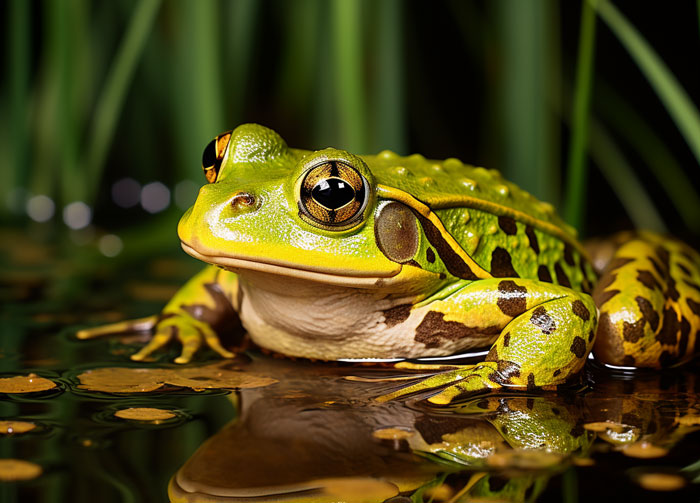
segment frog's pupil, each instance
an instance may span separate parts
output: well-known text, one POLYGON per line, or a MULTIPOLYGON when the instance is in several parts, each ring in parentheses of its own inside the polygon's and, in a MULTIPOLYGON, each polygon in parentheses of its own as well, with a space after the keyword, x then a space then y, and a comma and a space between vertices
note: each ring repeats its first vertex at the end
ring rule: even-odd
POLYGON ((210 142, 205 148, 203 152, 202 159, 202 166, 205 168, 212 166, 216 163, 217 159, 216 154, 216 139, 210 142))
POLYGON ((318 203, 326 208, 333 210, 339 209, 352 201, 355 197, 355 192, 351 186, 346 182, 337 178, 329 178, 319 181, 312 190, 312 196, 318 203))

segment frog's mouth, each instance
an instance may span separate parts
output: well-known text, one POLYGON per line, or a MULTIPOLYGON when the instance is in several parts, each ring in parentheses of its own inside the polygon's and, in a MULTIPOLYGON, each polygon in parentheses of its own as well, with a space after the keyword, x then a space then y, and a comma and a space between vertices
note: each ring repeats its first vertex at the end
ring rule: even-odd
POLYGON ((312 267, 302 268, 291 264, 279 262, 255 260, 225 255, 212 255, 201 253, 186 242, 181 241, 181 246, 186 253, 204 262, 218 266, 233 272, 246 271, 256 271, 279 276, 283 276, 338 286, 361 288, 379 288, 388 284, 401 273, 403 266, 397 263, 394 270, 377 272, 367 271, 366 275, 357 275, 355 271, 345 274, 341 271, 318 267, 312 267))

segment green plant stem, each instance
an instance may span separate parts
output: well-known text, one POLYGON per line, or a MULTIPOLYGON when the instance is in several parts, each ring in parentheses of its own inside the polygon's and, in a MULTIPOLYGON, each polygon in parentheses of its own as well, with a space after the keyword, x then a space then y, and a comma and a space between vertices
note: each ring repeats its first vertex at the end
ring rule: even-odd
POLYGON ((628 142, 641 159, 646 163, 658 183, 659 187, 665 191, 683 221, 683 225, 693 232, 700 233, 700 195, 676 158, 636 109, 628 104, 625 99, 603 81, 596 82, 597 94, 605 105, 598 108, 603 119, 614 128, 613 132, 628 142))
POLYGON ((558 163, 554 163, 552 146, 556 141, 555 124, 547 98, 554 86, 548 71, 552 66, 556 52, 552 51, 551 35, 553 16, 549 15, 554 4, 544 0, 528 2, 517 0, 500 0, 495 3, 501 49, 500 80, 499 93, 500 123, 499 128, 503 137, 500 149, 504 157, 503 170, 509 179, 542 199, 554 201, 558 190, 557 177, 558 163))
POLYGON ((617 196, 637 229, 646 229, 663 233, 667 232, 667 228, 655 207, 653 201, 639 180, 634 170, 629 164, 623 154, 612 140, 610 135, 602 124, 598 123, 591 116, 590 121, 591 128, 589 135, 589 154, 617 196))
POLYGON ((97 102, 96 110, 89 135, 88 148, 85 161, 86 172, 90 187, 89 193, 94 196, 100 181, 105 158, 112 141, 124 100, 130 83, 157 14, 161 0, 141 0, 137 4, 128 26, 126 33, 112 64, 97 102))
POLYGON ((589 128, 589 112, 592 88, 592 70, 594 62, 595 32, 595 10, 589 1, 583 0, 576 76, 570 145, 567 169, 567 181, 564 211, 564 218, 581 232, 583 227, 585 210, 585 199, 587 183, 586 150, 587 137, 589 128))
POLYGON ((644 38, 614 5, 607 0, 602 0, 596 4, 592 3, 599 14, 630 54, 654 89, 694 154, 700 164, 700 113, 679 82, 644 38))
POLYGON ((338 104, 337 109, 339 113, 338 122, 340 126, 342 147, 356 152, 363 153, 367 152, 367 124, 366 101, 364 83, 364 74, 362 64, 362 3, 355 0, 333 0, 332 7, 332 26, 331 30, 334 35, 334 53, 332 58, 336 89, 335 98, 338 104))
POLYGON ((405 86, 402 41, 403 3, 399 0, 383 0, 372 5, 376 10, 378 24, 381 28, 376 31, 377 40, 375 57, 373 62, 375 67, 373 89, 372 110, 373 134, 370 147, 373 152, 382 149, 391 149, 402 155, 407 154, 406 121, 404 90, 405 86))
POLYGON ((10 80, 10 87, 11 153, 11 169, 1 170, 0 177, 0 188, 3 201, 12 187, 23 186, 26 182, 24 175, 27 171, 28 155, 28 136, 27 121, 29 74, 29 61, 31 34, 31 29, 29 13, 29 3, 24 0, 11 0, 9 7, 9 36, 10 40, 9 49, 9 64, 8 73, 10 80))

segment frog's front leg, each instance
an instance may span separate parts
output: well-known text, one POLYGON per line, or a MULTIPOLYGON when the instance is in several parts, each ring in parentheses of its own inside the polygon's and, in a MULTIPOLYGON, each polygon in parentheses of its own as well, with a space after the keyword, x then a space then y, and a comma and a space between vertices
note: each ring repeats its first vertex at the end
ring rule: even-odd
POLYGON ((235 322, 238 316, 235 309, 238 304, 238 281, 235 274, 209 265, 185 284, 166 305, 161 314, 136 320, 131 320, 104 326, 81 330, 76 334, 78 338, 85 339, 106 335, 115 335, 138 331, 153 330, 154 335, 148 344, 130 358, 140 362, 175 339, 181 343, 182 349, 180 356, 175 359, 175 363, 186 363, 190 361, 195 352, 205 344, 224 357, 230 358, 235 355, 222 346, 217 334, 235 322))
MULTIPOLYGON (((458 366, 380 398, 384 400, 437 387, 448 386, 429 400, 434 403, 445 404, 462 394, 504 387, 519 387, 528 389, 563 384, 567 379, 581 370, 594 342, 598 313, 591 297, 564 287, 527 279, 493 279, 472 282, 446 299, 431 303, 426 317, 440 313, 447 320, 469 327, 480 326, 486 332, 500 331, 484 362, 476 365, 458 366)), ((411 364, 404 364, 404 367, 422 368, 411 364)))

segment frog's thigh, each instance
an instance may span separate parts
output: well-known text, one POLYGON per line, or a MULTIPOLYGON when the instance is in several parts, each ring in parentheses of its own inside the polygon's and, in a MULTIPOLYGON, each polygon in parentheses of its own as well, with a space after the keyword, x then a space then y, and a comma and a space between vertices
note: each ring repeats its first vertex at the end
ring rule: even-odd
POLYGON ((497 328, 498 336, 486 359, 487 367, 497 367, 497 372, 488 375, 500 385, 539 386, 563 383, 566 378, 580 370, 592 346, 596 327, 596 307, 591 297, 565 287, 529 279, 501 279, 493 278, 472 283, 449 298, 449 306, 441 306, 448 319, 459 319, 466 324, 497 328))
POLYGON ((604 271, 593 295, 594 299, 600 310, 600 320, 594 352, 598 360, 614 365, 657 368, 685 361, 691 358, 700 345, 696 341, 700 327, 700 258, 697 253, 680 242, 664 238, 645 232, 641 238, 630 241, 619 248, 604 271))
MULTIPOLYGON (((550 291, 556 297, 533 306, 515 318, 505 327, 484 361, 495 363, 497 371, 490 379, 503 386, 522 386, 530 388, 560 384, 581 370, 594 343, 596 326, 596 309, 591 296, 560 287, 550 291)), ((543 283, 533 282, 541 288, 543 283)), ((524 285, 527 281, 517 280, 524 285)))

